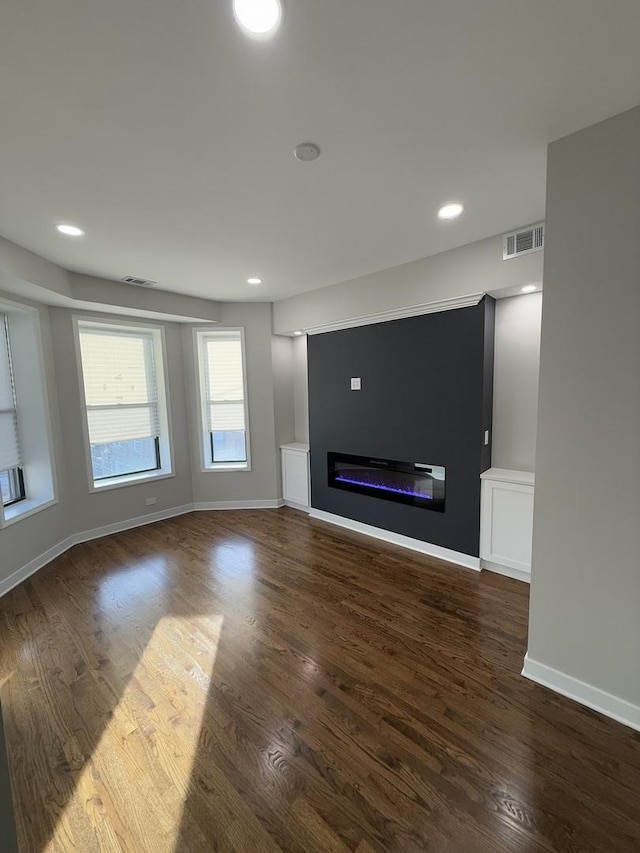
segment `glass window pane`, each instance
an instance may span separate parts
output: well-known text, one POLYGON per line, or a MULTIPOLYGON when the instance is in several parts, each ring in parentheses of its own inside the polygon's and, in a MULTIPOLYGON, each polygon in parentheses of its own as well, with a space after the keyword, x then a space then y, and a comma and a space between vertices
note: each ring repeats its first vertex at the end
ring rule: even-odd
POLYGON ((5 506, 9 504, 17 502, 25 498, 24 483, 22 472, 18 466, 7 470, 0 471, 0 492, 2 499, 2 504, 5 506))
POLYGON ((98 480, 154 470, 158 469, 157 442, 156 438, 144 438, 131 440, 91 445, 91 454, 94 480, 98 480))
POLYGON ((212 432, 212 462, 246 462, 247 458, 246 451, 246 435, 244 430, 228 430, 224 431, 216 431, 212 432))

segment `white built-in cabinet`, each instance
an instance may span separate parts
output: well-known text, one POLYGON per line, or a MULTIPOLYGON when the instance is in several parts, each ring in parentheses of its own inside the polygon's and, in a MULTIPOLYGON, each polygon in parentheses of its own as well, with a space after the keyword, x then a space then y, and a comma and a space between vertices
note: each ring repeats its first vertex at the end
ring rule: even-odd
POLYGON ((286 505, 307 511, 310 507, 309 445, 296 442, 280 445, 281 453, 283 496, 286 505))
POLYGON ((481 506, 480 555, 483 568, 523 580, 530 581, 533 522, 534 487, 535 479, 534 473, 495 468, 491 468, 481 475, 481 506))

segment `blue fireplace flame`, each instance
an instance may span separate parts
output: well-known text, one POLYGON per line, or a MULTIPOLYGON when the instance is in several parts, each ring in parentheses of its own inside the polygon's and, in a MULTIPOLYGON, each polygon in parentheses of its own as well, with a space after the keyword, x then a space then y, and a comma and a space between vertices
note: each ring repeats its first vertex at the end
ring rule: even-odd
POLYGON ((403 487, 392 486, 391 484, 377 482, 370 480, 361 480, 351 476, 346 476, 342 474, 337 474, 334 480, 355 485, 364 486, 372 489, 420 498, 420 499, 433 500, 433 495, 427 494, 409 486, 403 487))

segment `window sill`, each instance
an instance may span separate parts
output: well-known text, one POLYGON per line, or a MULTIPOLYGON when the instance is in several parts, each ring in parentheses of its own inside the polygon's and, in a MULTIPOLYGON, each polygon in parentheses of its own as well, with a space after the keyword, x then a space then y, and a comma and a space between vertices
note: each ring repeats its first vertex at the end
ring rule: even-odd
POLYGON ((96 481, 92 481, 90 485, 90 492, 96 493, 145 483, 175 477, 175 473, 164 470, 158 470, 160 471, 146 472, 96 481))
POLYGON ((1 526, 7 527, 22 520, 30 517, 58 503, 57 499, 49 497, 47 498, 34 498, 21 501, 4 508, 4 517, 1 526))
POLYGON ((251 471, 251 466, 247 463, 217 463, 206 466, 202 470, 203 473, 237 472, 247 472, 251 471))

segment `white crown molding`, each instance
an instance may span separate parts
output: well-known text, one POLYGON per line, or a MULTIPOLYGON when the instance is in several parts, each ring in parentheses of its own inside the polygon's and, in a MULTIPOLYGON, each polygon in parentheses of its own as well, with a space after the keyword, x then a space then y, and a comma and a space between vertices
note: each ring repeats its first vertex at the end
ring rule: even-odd
POLYGON ((443 560, 474 571, 480 572, 480 559, 469 555, 383 529, 318 509, 310 508, 309 517, 322 521, 396 545, 433 557, 443 560))
POLYGON ((411 317, 418 316, 477 305, 485 295, 484 291, 457 297, 448 298, 431 302, 396 308, 372 314, 358 316, 335 321, 306 328, 306 333, 312 335, 362 326, 411 317))
POLYGON ((254 500, 232 501, 196 502, 193 505, 193 511, 245 510, 248 509, 275 509, 284 506, 284 501, 281 499, 274 499, 270 500, 254 500))
POLYGON ((638 731, 640 731, 640 706, 631 703, 623 699, 530 658, 527 652, 524 661, 522 675, 530 680, 638 731))

